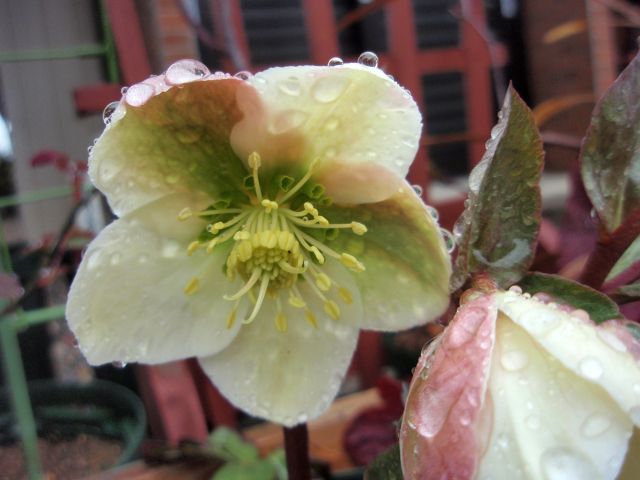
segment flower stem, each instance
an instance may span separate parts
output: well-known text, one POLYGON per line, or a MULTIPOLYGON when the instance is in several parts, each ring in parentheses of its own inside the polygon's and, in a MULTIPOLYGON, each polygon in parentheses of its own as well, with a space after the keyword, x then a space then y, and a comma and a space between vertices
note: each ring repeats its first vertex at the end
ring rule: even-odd
POLYGON ((284 433, 286 460, 288 475, 289 480, 310 480, 311 478, 308 443, 308 432, 306 422, 292 427, 283 427, 284 433))
POLYGON ((640 210, 636 210, 627 218, 623 224, 610 234, 602 233, 596 244, 595 250, 590 254, 585 267, 579 279, 580 282, 595 289, 601 289, 602 285, 611 269, 631 244, 640 234, 640 210))

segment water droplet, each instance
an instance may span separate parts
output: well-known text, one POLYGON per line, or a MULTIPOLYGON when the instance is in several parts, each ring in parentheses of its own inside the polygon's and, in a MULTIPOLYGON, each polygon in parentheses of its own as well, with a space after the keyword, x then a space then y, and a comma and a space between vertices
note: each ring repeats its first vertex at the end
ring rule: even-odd
POLYGON ((445 245, 445 247, 449 253, 450 253, 455 249, 456 245, 455 239, 452 234, 448 230, 441 228, 440 231, 444 241, 445 245))
POLYGON ((502 353, 500 360, 501 365, 506 371, 513 372, 521 370, 527 366, 528 362, 528 356, 523 352, 519 350, 513 350, 507 351, 502 353))
POLYGON ((462 426, 466 426, 470 425, 471 421, 471 417, 470 413, 465 411, 460 414, 459 421, 462 426))
POLYGON ((594 413, 585 419, 580 428, 582 435, 586 437, 595 437, 600 435, 607 431, 610 427, 611 423, 608 417, 602 414, 594 413))
POLYGON ((87 154, 90 155, 91 155, 92 152, 94 147, 92 145, 87 147, 87 154))
POLYGON ((589 379, 595 380, 601 377, 603 373, 603 368, 600 362, 595 358, 591 357, 587 357, 580 362, 579 367, 580 373, 589 379))
POLYGON ((127 365, 127 363, 126 362, 118 361, 114 361, 113 363, 112 361, 112 366, 116 368, 121 369, 125 368, 127 365))
POLYGON ((599 474, 594 469, 589 460, 577 452, 565 447, 554 447, 547 450, 542 454, 541 461, 542 470, 546 480, 581 480, 598 478, 599 474))
POLYGON ((505 433, 501 433, 497 438, 497 445, 501 447, 502 449, 506 449, 509 447, 510 441, 509 435, 505 433))
POLYGON ((121 259, 121 255, 119 253, 115 253, 111 255, 110 260, 110 264, 114 266, 118 265, 119 264, 121 259))
POLYGON ((336 117, 330 117, 325 123, 323 128, 327 131, 332 131, 336 130, 340 123, 339 119, 336 117))
POLYGON ((150 85, 144 83, 140 83, 132 86, 128 89, 125 96, 125 100, 129 105, 134 106, 140 106, 147 102, 155 93, 154 88, 150 85))
POLYGON ((168 84, 177 85, 186 83, 203 78, 210 73, 208 68, 200 62, 195 60, 181 60, 172 64, 167 70, 165 76, 165 80, 168 84))
POLYGON ((529 415, 525 420, 525 424, 532 430, 537 430, 540 428, 541 424, 540 418, 536 415, 529 415))
POLYGON ((295 77, 289 77, 278 84, 279 90, 284 93, 291 96, 299 96, 301 92, 301 87, 299 79, 295 77))
POLYGON ((422 196, 423 194, 423 190, 422 186, 418 185, 419 184, 415 184, 411 186, 414 191, 418 196, 422 196))
POLYGON ((328 62, 328 64, 327 65, 331 67, 343 65, 344 63, 343 59, 339 57, 332 57, 328 62))
POLYGON ((123 86, 120 91, 121 95, 126 95, 127 91, 128 91, 128 87, 127 86, 123 86))
POLYGON ((510 293, 511 292, 513 292, 519 295, 522 294, 522 289, 521 287, 517 285, 514 285, 509 288, 510 293))
POLYGON ((375 53, 368 51, 366 51, 361 54, 358 58, 358 63, 369 67, 377 67, 378 63, 378 57, 375 53))
POLYGON ((115 101, 110 103, 104 108, 103 113, 103 121, 105 125, 108 125, 111 121, 111 116, 118 106, 120 102, 119 101, 115 101))
POLYGON ((439 219, 439 214, 436 208, 428 205, 426 207, 428 213, 431 217, 433 220, 437 222, 439 219))
POLYGON ((88 257, 87 264, 87 269, 92 270, 102 265, 102 257, 100 253, 98 252, 94 252, 88 257))
POLYGON ((305 112, 300 110, 295 110, 286 110, 281 112, 274 117, 268 128, 270 133, 275 135, 283 133, 301 126, 307 119, 309 115, 305 112))
POLYGON ((248 80, 253 76, 251 72, 247 71, 240 71, 235 74, 234 73, 234 77, 242 80, 248 80))
POLYGON ((311 90, 313 98, 319 102, 324 103, 329 103, 338 99, 345 91, 351 82, 349 78, 342 76, 333 76, 320 77, 314 84, 311 90))

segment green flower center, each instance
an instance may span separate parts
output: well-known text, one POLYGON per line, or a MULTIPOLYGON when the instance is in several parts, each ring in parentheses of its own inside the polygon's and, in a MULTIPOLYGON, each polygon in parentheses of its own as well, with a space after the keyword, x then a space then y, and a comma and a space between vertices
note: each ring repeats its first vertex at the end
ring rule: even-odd
MULTIPOLYGON (((251 323, 257 316, 266 298, 274 298, 277 308, 275 327, 282 332, 287 331, 288 321, 282 310, 283 291, 289 304, 305 311, 305 317, 312 326, 317 327, 317 317, 308 306, 298 286, 298 281, 304 281, 321 301, 328 316, 335 320, 340 319, 341 313, 336 298, 347 304, 352 302, 352 293, 321 270, 327 256, 337 259, 352 271, 361 272, 365 270, 365 266, 350 254, 335 252, 313 232, 323 231, 325 239, 335 238, 339 231, 347 229, 358 235, 363 235, 367 230, 363 224, 357 222, 333 224, 321 215, 311 200, 317 199, 320 205, 328 203, 322 187, 309 181, 314 170, 315 162, 311 163, 307 171, 297 182, 291 177, 283 176, 278 179, 279 188, 273 200, 263 195, 259 172, 261 165, 260 156, 254 152, 247 159, 252 173, 245 178, 245 194, 248 201, 224 202, 199 212, 193 212, 187 208, 180 212, 178 219, 183 220, 196 216, 209 221, 204 233, 189 245, 187 251, 189 256, 202 247, 210 254, 219 246, 230 241, 234 242, 225 264, 227 276, 231 282, 239 276, 245 283, 238 291, 223 298, 235 303, 227 320, 227 327, 231 328, 236 320, 236 313, 241 302, 247 298, 253 305, 250 313, 242 322, 246 324, 251 323)), ((185 295, 193 295, 199 291, 200 279, 194 276, 184 288, 185 295)))

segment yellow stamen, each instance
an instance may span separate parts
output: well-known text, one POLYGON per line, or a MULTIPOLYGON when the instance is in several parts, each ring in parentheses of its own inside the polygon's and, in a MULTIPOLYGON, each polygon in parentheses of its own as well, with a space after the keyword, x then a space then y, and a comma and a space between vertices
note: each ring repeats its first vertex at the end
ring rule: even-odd
POLYGON ((242 322, 245 324, 249 324, 256 318, 263 303, 265 298, 270 279, 269 274, 263 274, 261 280, 260 289, 253 309, 249 317, 248 317, 242 322))
POLYGON ((218 242, 218 238, 215 238, 213 239, 207 243, 206 251, 209 255, 211 253, 217 244, 218 242))
POLYGON ((361 272, 365 271, 365 266, 360 262, 353 256, 347 253, 342 253, 340 258, 342 263, 350 269, 355 272, 361 272))
POLYGON ((338 288, 338 293, 345 304, 351 304, 353 301, 353 297, 350 291, 343 287, 338 288))
POLYGON ((252 152, 248 158, 248 164, 252 170, 252 174, 254 181, 254 187, 257 199, 260 203, 263 200, 262 195, 258 171, 261 165, 261 159, 260 155, 256 152, 252 152))
POLYGON ((190 243, 187 248, 187 255, 190 256, 201 246, 201 243, 198 241, 194 241, 190 243))
POLYGON ((294 194, 298 192, 305 184, 309 179, 315 170, 319 162, 319 158, 315 158, 310 164, 306 174, 300 179, 296 185, 292 188, 280 199, 280 203, 283 203, 287 200, 293 197, 294 194))
POLYGON ((325 258, 318 248, 314 246, 310 246, 308 250, 312 253, 313 253, 317 260, 321 265, 325 263, 325 258))
POLYGON ((306 307, 306 303, 301 297, 291 294, 288 299, 288 303, 292 306, 296 308, 304 308, 306 307))
POLYGON ((271 213, 272 210, 277 210, 279 206, 280 205, 276 202, 268 199, 262 199, 261 204, 264 208, 265 206, 266 213, 271 213))
POLYGON ((309 324, 310 324, 315 328, 317 328, 318 324, 317 319, 315 315, 311 310, 307 309, 306 311, 305 309, 305 317, 309 324))
POLYGON ((335 302, 331 300, 328 300, 324 302, 324 311, 334 320, 338 320, 340 317, 340 310, 338 306, 335 302))
POLYGON ((332 283, 332 282, 329 276, 324 273, 318 273, 316 276, 316 285, 323 291, 329 291, 331 287, 332 283))
POLYGON ((181 221, 184 221, 191 217, 193 214, 192 210, 188 207, 186 207, 180 211, 178 215, 178 219, 181 221))
POLYGON ((283 333, 287 331, 288 329, 288 325, 286 317, 283 312, 278 312, 276 315, 275 319, 275 323, 277 330, 283 333))
POLYGON ((368 231, 367 227, 363 224, 358 222, 352 222, 351 227, 353 232, 358 235, 362 235, 366 233, 368 231))
POLYGON ((234 306, 230 312, 227 318, 226 323, 226 327, 227 329, 231 329, 235 323, 237 314, 237 306, 234 306))
POLYGON ((191 278, 184 288, 184 293, 187 295, 191 295, 195 294, 198 290, 200 285, 199 279, 195 277, 191 278))
POLYGON ((239 291, 232 295, 224 295, 223 298, 230 301, 239 299, 249 291, 255 284, 260 277, 261 273, 259 269, 255 269, 250 278, 245 284, 239 291))

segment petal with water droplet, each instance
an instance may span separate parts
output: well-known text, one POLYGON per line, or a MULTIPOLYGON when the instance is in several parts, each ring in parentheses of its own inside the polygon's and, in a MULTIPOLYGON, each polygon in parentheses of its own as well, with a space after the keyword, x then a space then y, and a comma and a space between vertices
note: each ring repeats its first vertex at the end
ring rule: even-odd
MULTIPOLYGON (((84 354, 91 364, 98 365, 114 361, 129 362, 162 363, 196 355, 212 354, 227 346, 234 338, 240 325, 228 330, 224 321, 232 305, 219 295, 200 295, 186 296, 180 287, 192 279, 194 272, 207 271, 200 281, 200 290, 218 292, 219 285, 228 283, 222 271, 226 253, 186 256, 186 248, 190 238, 166 236, 173 220, 164 221, 168 216, 166 198, 111 223, 90 245, 85 255, 93 261, 82 262, 70 290, 66 313, 70 327, 76 336, 84 354), (145 262, 138 261, 144 256, 145 262)), ((192 229, 184 225, 178 231, 186 235, 192 229)))
MULTIPOLYGON (((255 321, 243 327, 235 341, 227 348, 218 354, 200 359, 200 363, 222 394, 238 407, 288 426, 316 417, 328 407, 338 390, 356 345, 357 335, 356 319, 362 314, 360 298, 356 297, 350 305, 341 305, 341 318, 337 321, 324 314, 318 317, 317 329, 299 319, 300 311, 283 302, 283 314, 290 319, 287 332, 281 332, 272 326, 277 311, 274 300, 266 301, 255 321)), ((323 312, 322 306, 313 304, 318 298, 309 291, 309 286, 302 284, 300 290, 314 311, 323 312)), ((353 277, 346 272, 339 277, 345 287, 357 294, 357 289, 349 279, 353 277)), ((334 270, 345 270, 338 264, 333 264, 334 270)), ((332 259, 326 263, 335 263, 332 259)))
POLYGON ((327 241, 327 245, 339 252, 345 251, 355 256, 364 264, 366 271, 354 278, 363 297, 364 315, 362 327, 379 330, 397 330, 411 327, 436 318, 443 313, 449 303, 448 280, 451 273, 450 259, 437 225, 424 204, 407 182, 400 182, 400 187, 393 196, 383 201, 358 205, 332 205, 321 210, 334 223, 357 221, 367 226, 367 233, 357 237, 340 234, 335 239, 327 241))
MULTIPOLYGON (((421 132, 421 116, 415 103, 398 84, 379 70, 355 64, 329 67, 290 67, 272 68, 257 74, 247 81, 261 93, 259 98, 249 95, 246 99, 243 88, 238 91, 238 102, 245 116, 233 129, 231 140, 234 149, 241 158, 247 158, 251 152, 258 151, 264 162, 310 162, 317 158, 321 162, 316 177, 322 183, 337 175, 339 167, 363 164, 370 164, 390 171, 402 178, 406 175, 418 149, 421 132), (268 127, 284 113, 293 111, 306 115, 305 121, 293 129, 282 131, 268 127), (384 135, 380 132, 402 131, 402 135, 384 135), (330 157, 325 154, 329 151, 333 152, 330 157)), ((360 183, 351 175, 351 188, 361 194, 357 203, 377 201, 395 193, 395 185, 382 185, 374 191, 367 182, 370 178, 365 176, 360 183)), ((344 190, 327 187, 327 194, 332 197, 340 195, 344 190)))
POLYGON ((493 347, 497 311, 495 301, 491 296, 483 296, 463 304, 443 335, 436 349, 425 351, 420 359, 411 383, 400 434, 403 474, 409 480, 452 478, 473 478, 483 446, 480 431, 484 431, 483 416, 491 406, 486 403, 485 394, 489 371, 488 367, 493 348, 480 348, 479 342, 487 338, 493 347))
MULTIPOLYGON (((123 215, 144 204, 176 191, 198 190, 209 194, 212 198, 244 177, 244 166, 229 147, 229 135, 233 125, 242 116, 236 104, 235 92, 240 84, 247 88, 246 82, 232 78, 188 83, 169 89, 158 75, 145 81, 145 88, 152 90, 157 83, 157 93, 138 106, 127 105, 125 116, 112 121, 93 148, 89 160, 89 173, 96 186, 106 195, 110 205, 116 214, 123 215)), ((134 86, 127 91, 127 96, 135 94, 134 86)))

